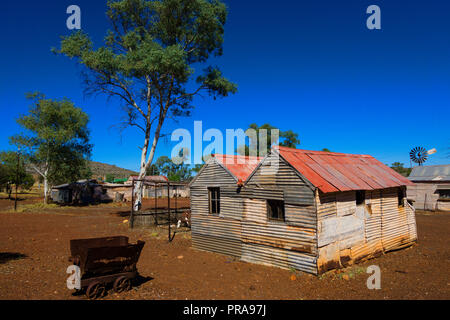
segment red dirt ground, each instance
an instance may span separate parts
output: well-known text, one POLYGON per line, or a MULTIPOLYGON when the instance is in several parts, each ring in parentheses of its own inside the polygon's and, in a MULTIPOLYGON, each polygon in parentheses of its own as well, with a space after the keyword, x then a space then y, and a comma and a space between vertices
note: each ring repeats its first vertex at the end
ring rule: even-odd
MULTIPOLYGON (((12 206, 13 202, 8 200, 0 200, 0 299, 86 299, 84 295, 74 297, 66 285, 70 239, 117 235, 126 235, 134 242, 139 239, 147 241, 137 267, 141 275, 151 278, 125 293, 116 294, 111 291, 104 299, 300 299, 450 299, 450 283, 448 273, 450 254, 448 239, 450 228, 450 214, 417 214, 419 243, 408 249, 389 253, 378 258, 346 269, 342 273, 330 272, 320 277, 299 273, 281 269, 237 261, 230 257, 191 249, 190 233, 178 233, 173 242, 168 244, 166 228, 151 228, 130 230, 119 213, 127 214, 128 206, 107 205, 72 208, 48 209, 44 212, 9 213, 4 211, 12 206), (364 272, 369 265, 378 265, 381 269, 381 290, 370 290, 365 286, 368 275, 364 272)), ((19 205, 37 200, 23 200, 19 205)))

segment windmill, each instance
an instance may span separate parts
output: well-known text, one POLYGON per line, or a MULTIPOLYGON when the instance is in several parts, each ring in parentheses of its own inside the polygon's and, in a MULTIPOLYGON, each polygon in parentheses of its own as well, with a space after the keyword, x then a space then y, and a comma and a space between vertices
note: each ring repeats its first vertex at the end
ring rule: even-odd
POLYGON ((436 153, 436 149, 434 148, 430 150, 427 151, 425 148, 421 147, 414 147, 410 152, 410 157, 411 161, 416 163, 420 166, 422 166, 424 162, 428 159, 428 155, 430 155, 436 153))

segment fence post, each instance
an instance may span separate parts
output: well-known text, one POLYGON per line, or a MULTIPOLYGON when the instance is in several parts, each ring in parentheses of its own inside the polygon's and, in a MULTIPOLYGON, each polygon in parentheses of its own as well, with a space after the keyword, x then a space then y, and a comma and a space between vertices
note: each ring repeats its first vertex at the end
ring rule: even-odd
POLYGON ((132 180, 132 184, 131 197, 132 198, 131 205, 130 221, 130 228, 133 228, 134 226, 134 194, 134 186, 135 182, 133 178, 132 180))

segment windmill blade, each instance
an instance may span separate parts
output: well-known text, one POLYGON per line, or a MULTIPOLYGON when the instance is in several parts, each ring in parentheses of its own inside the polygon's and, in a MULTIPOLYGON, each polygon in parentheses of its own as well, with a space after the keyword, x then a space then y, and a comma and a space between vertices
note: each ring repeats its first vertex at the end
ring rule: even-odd
POLYGON ((428 154, 427 150, 425 148, 421 147, 414 147, 410 152, 410 159, 414 162, 418 164, 420 166, 427 160, 428 154))

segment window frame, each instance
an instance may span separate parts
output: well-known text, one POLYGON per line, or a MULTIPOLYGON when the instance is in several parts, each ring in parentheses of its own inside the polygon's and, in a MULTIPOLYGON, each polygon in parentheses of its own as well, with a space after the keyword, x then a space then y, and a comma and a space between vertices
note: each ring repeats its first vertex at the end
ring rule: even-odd
POLYGON ((438 201, 439 200, 450 201, 450 190, 448 189, 438 189, 437 191, 439 195, 438 201), (447 195, 443 196, 443 194, 446 194, 447 192, 447 195))
POLYGON ((285 222, 286 221, 285 208, 285 204, 284 200, 268 199, 266 199, 266 201, 267 219, 271 221, 285 222), (272 207, 269 202, 276 203, 277 203, 277 209, 278 207, 277 214, 277 218, 273 217, 271 213, 273 212, 272 207), (281 206, 281 219, 279 209, 281 206))
POLYGON ((207 188, 208 192, 208 210, 209 214, 214 215, 220 215, 220 187, 209 187, 207 188), (212 194, 215 194, 215 198, 213 198, 212 194), (213 208, 214 208, 216 212, 213 212, 213 208), (214 201, 214 206, 213 204, 214 201))
POLYGON ((402 188, 398 188, 397 193, 398 207, 404 207, 405 203, 404 200, 406 197, 405 190, 402 188))
POLYGON ((365 203, 366 197, 366 191, 364 190, 357 190, 355 193, 355 202, 357 206, 366 204, 365 203), (361 197, 360 195, 362 195, 362 197, 361 197), (362 200, 360 199, 362 198, 362 200))

